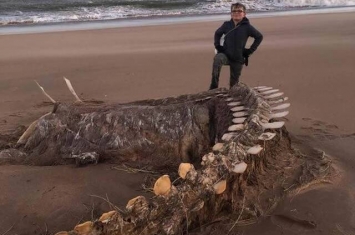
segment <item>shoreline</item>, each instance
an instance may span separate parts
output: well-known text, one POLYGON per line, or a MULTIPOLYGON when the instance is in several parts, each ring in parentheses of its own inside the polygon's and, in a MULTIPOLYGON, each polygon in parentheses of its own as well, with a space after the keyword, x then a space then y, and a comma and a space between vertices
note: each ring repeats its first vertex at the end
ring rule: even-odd
MULTIPOLYGON (((108 29, 131 27, 168 25, 207 22, 211 22, 224 20, 228 18, 230 14, 211 14, 207 15, 191 15, 157 16, 133 18, 129 18, 106 20, 84 21, 61 22, 51 23, 6 25, 0 26, 0 35, 28 34, 56 32, 77 31, 87 30, 108 29)), ((247 17, 251 19, 271 17, 293 16, 298 15, 327 14, 346 13, 355 12, 355 6, 345 6, 341 7, 325 7, 301 9, 294 9, 266 12, 251 12, 247 14, 247 17)))

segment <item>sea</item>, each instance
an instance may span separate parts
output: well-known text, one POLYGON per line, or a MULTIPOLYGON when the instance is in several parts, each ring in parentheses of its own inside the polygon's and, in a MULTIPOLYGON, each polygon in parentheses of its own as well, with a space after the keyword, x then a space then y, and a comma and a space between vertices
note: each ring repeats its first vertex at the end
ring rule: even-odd
MULTIPOLYGON (((223 0, 0 0, 0 27, 12 25, 38 25, 68 22, 89 22, 123 19, 142 19, 155 17, 200 16, 223 14, 229 13, 231 4, 237 1, 223 0)), ((355 0, 245 0, 239 1, 247 6, 248 12, 267 12, 284 11, 296 9, 312 9, 342 7, 355 7, 355 0)))

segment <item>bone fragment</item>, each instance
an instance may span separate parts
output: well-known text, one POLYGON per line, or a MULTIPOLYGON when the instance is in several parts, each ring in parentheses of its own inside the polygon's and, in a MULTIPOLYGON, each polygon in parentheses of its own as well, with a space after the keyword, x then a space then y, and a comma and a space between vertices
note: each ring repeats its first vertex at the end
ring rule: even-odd
POLYGON ((289 113, 289 111, 286 111, 282 112, 274 113, 270 114, 270 119, 275 118, 279 118, 287 116, 289 113))
POLYGON ((170 191, 171 187, 171 183, 170 179, 168 175, 163 175, 155 182, 153 190, 155 194, 155 195, 159 196, 158 195, 162 196, 167 195, 170 191))
POLYGON ((283 95, 285 93, 282 92, 278 92, 280 93, 276 93, 266 96, 264 96, 264 99, 271 99, 279 97, 283 95))
POLYGON ((261 125, 263 128, 264 129, 277 129, 282 127, 285 123, 286 122, 280 121, 279 122, 265 123, 261 123, 261 125))
POLYGON ((243 106, 238 106, 231 108, 231 112, 232 111, 234 112, 243 110, 246 108, 243 106))
POLYGON ((178 170, 178 173, 181 178, 184 179, 186 178, 186 174, 193 168, 193 165, 189 163, 181 163, 178 170))
MULTIPOLYGON (((256 89, 259 90, 257 89, 269 88, 266 86, 257 86, 253 88, 256 89)), ((272 88, 271 87, 271 89, 272 89, 272 88)))
POLYGON ((225 141, 228 141, 232 138, 238 135, 236 134, 238 133, 227 133, 223 135, 221 139, 225 141))
POLYGON ((76 226, 75 225, 74 231, 77 233, 75 234, 82 235, 88 235, 92 230, 93 226, 93 222, 89 221, 86 222, 81 224, 80 224, 76 226))
POLYGON ((261 140, 265 141, 270 140, 276 136, 276 134, 274 133, 268 132, 266 132, 262 134, 257 138, 260 140, 261 140))
POLYGON ((261 88, 256 89, 260 92, 270 90, 274 88, 270 87, 264 87, 262 88, 261 88))
POLYGON ((233 171, 234 173, 238 173, 239 174, 244 173, 247 167, 247 164, 243 161, 239 163, 234 166, 233 171))
POLYGON ((247 150, 247 153, 253 155, 257 155, 255 154, 261 153, 259 152, 263 149, 260 145, 256 145, 252 147, 247 150))
POLYGON ((82 102, 82 101, 77 95, 70 81, 71 80, 66 79, 68 78, 63 77, 64 81, 65 79, 66 84, 68 87, 70 91, 74 96, 75 97, 77 102, 82 102))
POLYGON ((217 143, 213 146, 212 150, 215 151, 221 152, 223 150, 224 144, 222 143, 217 143))
POLYGON ((271 110, 280 110, 285 109, 289 107, 290 107, 290 103, 283 103, 285 104, 281 104, 274 107, 271 107, 271 110))
POLYGON ((216 194, 222 194, 226 189, 226 180, 223 180, 219 182, 214 185, 213 187, 216 194))
POLYGON ((281 98, 277 100, 268 101, 269 104, 271 105, 281 103, 288 100, 288 97, 284 97, 282 98, 281 98))
POLYGON ((43 87, 39 85, 39 84, 35 79, 35 82, 40 89, 41 89, 43 94, 48 98, 49 98, 52 103, 56 103, 56 102, 51 96, 46 93, 43 87))
POLYGON ((237 112, 233 113, 233 117, 243 117, 248 115, 248 113, 243 111, 244 112, 237 112))
POLYGON ((239 101, 237 102, 231 102, 226 105, 230 106, 237 106, 241 104, 243 104, 239 101))
POLYGON ((275 93, 279 91, 279 89, 271 89, 273 90, 269 90, 261 92, 262 95, 265 95, 275 93))
POLYGON ((110 211, 106 213, 103 213, 99 219, 99 221, 104 222, 102 223, 107 223, 107 222, 111 217, 117 213, 117 211, 110 211))
POLYGON ((247 119, 245 117, 241 117, 239 118, 234 118, 233 117, 232 122, 237 124, 244 123, 244 121, 247 119))
POLYGON ((228 131, 236 131, 243 130, 245 126, 242 124, 235 124, 237 125, 232 125, 228 127, 228 131))
POLYGON ((51 114, 52 113, 48 113, 44 115, 37 120, 31 123, 29 127, 26 130, 21 136, 17 142, 17 144, 26 144, 26 143, 28 139, 32 134, 35 129, 39 119, 43 118, 51 114))

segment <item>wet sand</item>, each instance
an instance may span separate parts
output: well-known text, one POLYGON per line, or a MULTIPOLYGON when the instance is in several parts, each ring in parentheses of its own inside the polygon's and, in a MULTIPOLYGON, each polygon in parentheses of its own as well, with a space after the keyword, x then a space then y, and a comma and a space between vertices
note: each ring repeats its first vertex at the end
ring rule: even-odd
MULTIPOLYGON (((250 86, 265 85, 280 89, 289 97, 291 105, 286 127, 299 143, 307 142, 332 157, 341 177, 341 183, 326 185, 285 200, 276 209, 272 216, 262 219, 255 225, 241 228, 247 234, 350 234, 355 232, 354 201, 355 134, 354 109, 355 14, 351 13, 275 17, 252 19, 252 24, 264 34, 264 40, 259 49, 250 59, 249 66, 244 69, 240 80, 250 86), (290 215, 317 223, 316 228, 309 229, 293 223, 278 215, 290 215)), ((51 106, 32 80, 37 80, 55 100, 63 102, 74 101, 62 78, 64 76, 70 79, 80 97, 87 100, 98 100, 108 102, 122 102, 150 98, 157 98, 204 91, 209 87, 212 60, 214 53, 212 38, 215 30, 222 22, 211 22, 67 32, 0 36, 0 133, 4 133, 20 125, 27 125, 41 115, 51 110, 51 106)), ((143 175, 134 175, 130 184, 125 184, 127 176, 112 170, 110 164, 80 168, 69 166, 44 167, 18 166, 0 166, 0 235, 12 228, 7 234, 41 234, 47 230, 52 233, 62 229, 70 230, 79 220, 91 218, 93 195, 108 196, 110 201, 123 208, 128 199, 137 194, 143 175)), ((94 201, 97 211, 108 210, 105 200, 94 201)), ((228 86, 228 68, 224 68, 221 77, 221 86, 228 86)))

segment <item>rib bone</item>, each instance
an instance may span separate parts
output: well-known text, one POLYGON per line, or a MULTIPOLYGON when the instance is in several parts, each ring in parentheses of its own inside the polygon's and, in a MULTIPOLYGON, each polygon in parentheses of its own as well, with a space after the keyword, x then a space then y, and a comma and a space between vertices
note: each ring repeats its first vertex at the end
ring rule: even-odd
POLYGON ((268 96, 264 96, 264 99, 271 99, 279 97, 283 95, 285 93, 282 92, 278 92, 280 93, 275 93, 268 96))
POLYGON ((243 106, 238 106, 231 108, 231 112, 232 111, 234 112, 243 110, 246 108, 243 106))
POLYGON ((248 115, 248 113, 246 112, 235 112, 234 114, 233 112, 233 117, 243 117, 248 115))
POLYGON ((271 110, 280 110, 288 108, 290 105, 290 103, 284 103, 286 104, 281 104, 277 106, 273 107, 271 107, 271 110))
POLYGON ((265 129, 277 129, 282 127, 285 123, 286 122, 281 121, 280 122, 266 123, 261 123, 261 126, 265 129))
POLYGON ((273 90, 269 90, 261 92, 262 95, 265 95, 275 93, 279 91, 279 89, 271 89, 273 90))
POLYGON ((289 111, 286 111, 282 112, 274 113, 270 114, 270 119, 275 118, 279 118, 284 117, 289 114, 289 111))

